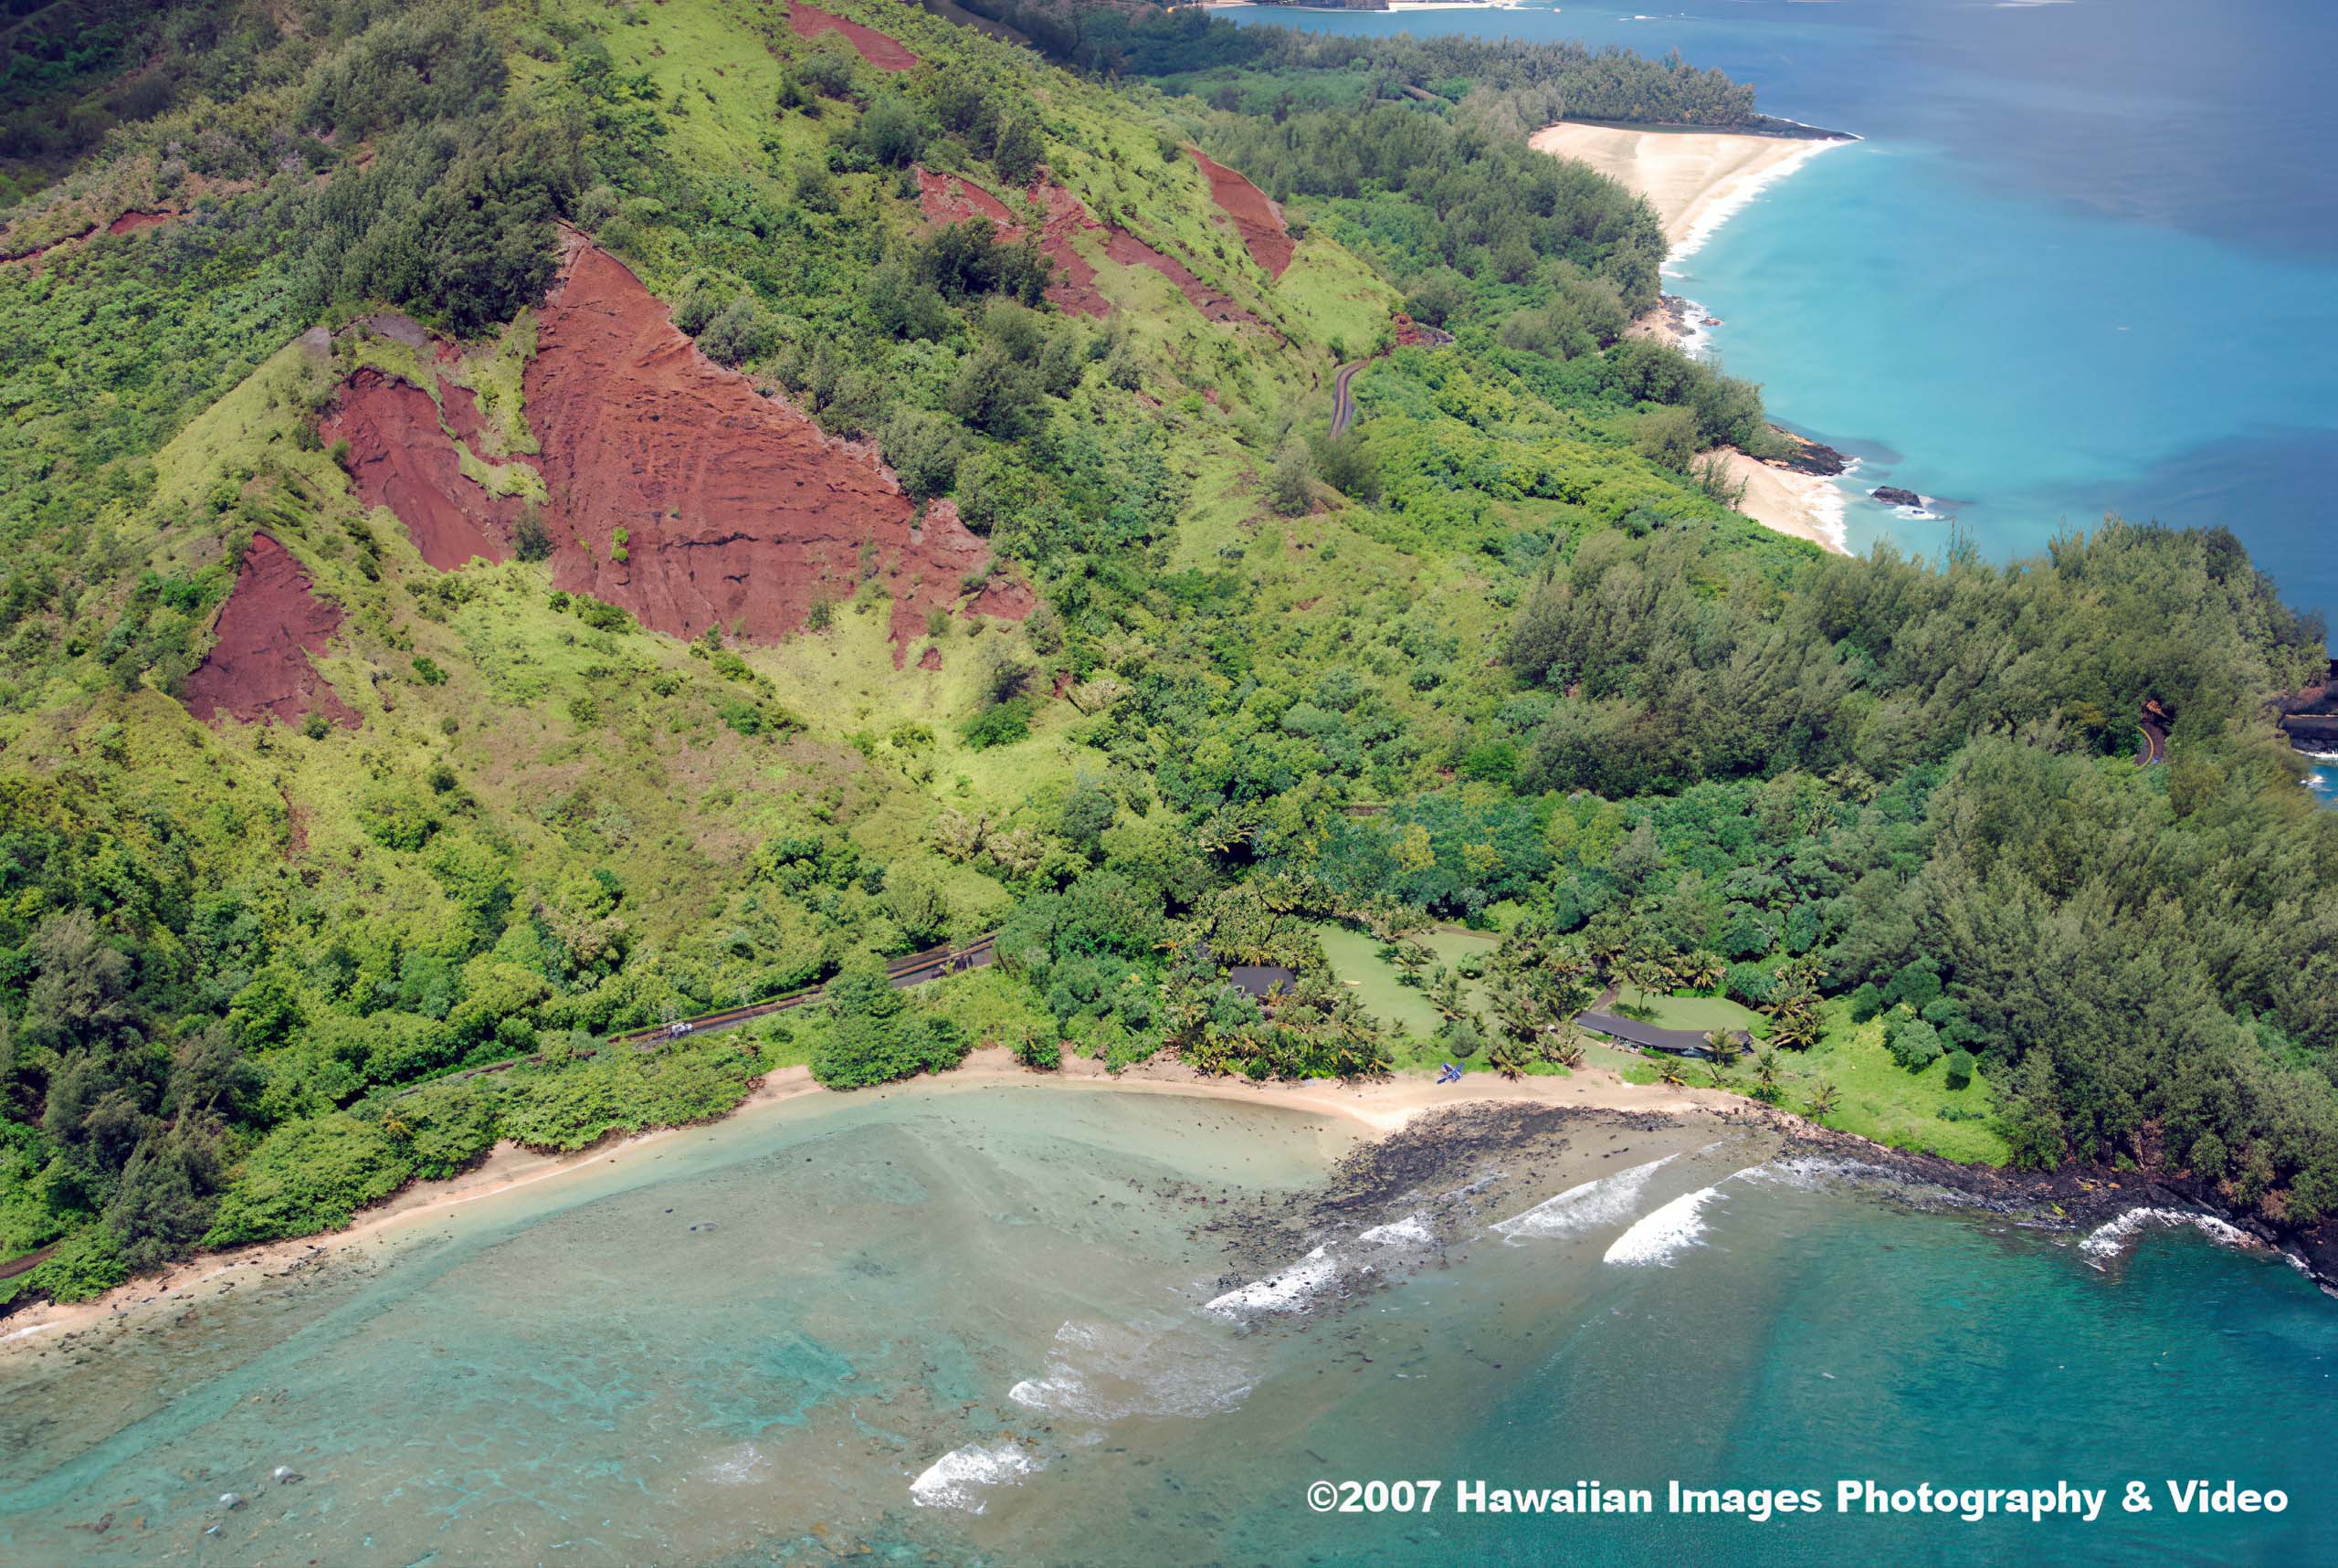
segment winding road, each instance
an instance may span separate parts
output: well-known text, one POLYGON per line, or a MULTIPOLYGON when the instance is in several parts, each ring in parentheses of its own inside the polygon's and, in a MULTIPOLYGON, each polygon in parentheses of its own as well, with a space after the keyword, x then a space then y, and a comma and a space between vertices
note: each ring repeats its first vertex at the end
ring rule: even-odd
POLYGON ((2164 763, 2172 716, 2155 699, 2146 699, 2141 706, 2139 722, 2147 748, 2136 760, 2138 766, 2147 766, 2164 763))
MULTIPOLYGON (((627 1043, 639 1051, 650 1050, 671 1040, 726 1029, 816 1001, 824 994, 824 986, 813 985, 760 1003, 677 1021, 690 1026, 677 1034, 673 1025, 655 1026, 609 1036, 609 1044, 627 1043)), ((960 948, 942 946, 888 962, 888 979, 897 990, 994 964, 996 933, 992 931, 960 948)), ((399 1099, 430 1087, 487 1074, 501 1073, 516 1066, 542 1060, 541 1054, 511 1058, 434 1078, 400 1089, 390 1098, 399 1099)))
MULTIPOLYGON (((1330 434, 1335 440, 1354 423, 1356 410, 1351 390, 1353 376, 1384 354, 1375 354, 1339 368, 1335 377, 1333 410, 1330 434)), ((1452 334, 1438 328, 1416 323, 1415 330, 1422 336, 1423 346, 1440 347, 1451 344, 1455 340, 1452 334)))

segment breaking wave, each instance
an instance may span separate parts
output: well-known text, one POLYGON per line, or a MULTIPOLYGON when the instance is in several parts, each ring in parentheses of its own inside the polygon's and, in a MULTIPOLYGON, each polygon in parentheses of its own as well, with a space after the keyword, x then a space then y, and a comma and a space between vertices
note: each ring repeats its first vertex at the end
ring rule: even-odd
POLYGON ((1587 1182, 1563 1192, 1511 1218, 1496 1223, 1490 1229, 1513 1244, 1524 1237, 1545 1238, 1571 1235, 1599 1225, 1628 1218, 1653 1173, 1678 1157, 1669 1156, 1587 1182))
POLYGON ((1015 1384, 1008 1397, 1027 1408, 1103 1424, 1132 1415, 1199 1417, 1237 1408, 1256 1384, 1253 1374, 1228 1352, 1222 1331, 1205 1331, 1197 1325, 1102 1324, 1067 1321, 1058 1329, 1043 1375, 1015 1384))
POLYGON ((1680 1251, 1699 1244, 1703 1232, 1702 1209, 1720 1194, 1718 1185, 1702 1188, 1674 1199, 1638 1221, 1609 1247, 1603 1258, 1604 1263, 1629 1266, 1664 1265, 1680 1251))
POLYGON ((911 1500, 920 1507, 946 1507, 974 1513, 985 1511, 980 1489, 1003 1483, 1013 1483, 1044 1468, 1018 1445, 1004 1441, 987 1445, 972 1445, 948 1452, 911 1482, 911 1500))
POLYGON ((1328 1245, 1316 1247, 1297 1262, 1272 1276, 1222 1294, 1204 1304, 1206 1310, 1227 1317, 1237 1317, 1252 1313, 1305 1311, 1339 1274, 1339 1265, 1330 1257, 1328 1245))
POLYGON ((2094 1230, 2080 1244, 2083 1253, 2097 1258, 2119 1256, 2132 1247, 2146 1230, 2190 1225, 2216 1245, 2242 1249, 2258 1250, 2262 1245, 2254 1237, 2221 1218, 2207 1214, 2167 1208, 2136 1208, 2121 1215, 2094 1230))

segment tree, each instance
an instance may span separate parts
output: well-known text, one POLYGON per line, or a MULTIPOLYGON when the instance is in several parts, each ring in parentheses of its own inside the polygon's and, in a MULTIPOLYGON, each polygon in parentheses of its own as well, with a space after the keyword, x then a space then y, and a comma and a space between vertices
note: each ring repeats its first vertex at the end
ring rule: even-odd
POLYGON ((1643 412, 1633 427, 1633 440, 1636 450, 1651 461, 1674 471, 1686 472, 1697 453, 1700 437, 1699 423, 1694 411, 1679 405, 1660 405, 1643 412))
POLYGON ((1279 450, 1269 479, 1268 493, 1270 505, 1279 514, 1289 517, 1302 516, 1313 508, 1313 489, 1311 464, 1305 444, 1289 438, 1279 450))
POLYGON ((1034 115, 1026 112, 1007 121, 1001 132, 992 155, 992 163, 1005 183, 1013 188, 1026 186, 1037 177, 1046 149, 1036 123, 1034 115))
POLYGON ((1807 1115, 1811 1120, 1822 1122, 1838 1108, 1839 1091, 1831 1082, 1821 1082, 1813 1090, 1807 1102, 1807 1115))

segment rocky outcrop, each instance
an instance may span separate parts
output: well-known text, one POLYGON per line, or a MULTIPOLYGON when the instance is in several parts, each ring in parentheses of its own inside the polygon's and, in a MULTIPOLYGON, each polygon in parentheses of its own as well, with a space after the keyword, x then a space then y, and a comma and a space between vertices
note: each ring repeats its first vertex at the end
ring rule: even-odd
POLYGON ((1884 504, 1897 507, 1922 508, 1923 499, 1916 492, 1897 487, 1880 486, 1869 492, 1873 499, 1884 504))
POLYGON ((2280 696, 2274 703, 2276 720, 2296 748, 2319 754, 2338 754, 2338 660, 2332 661, 2322 681, 2280 696))

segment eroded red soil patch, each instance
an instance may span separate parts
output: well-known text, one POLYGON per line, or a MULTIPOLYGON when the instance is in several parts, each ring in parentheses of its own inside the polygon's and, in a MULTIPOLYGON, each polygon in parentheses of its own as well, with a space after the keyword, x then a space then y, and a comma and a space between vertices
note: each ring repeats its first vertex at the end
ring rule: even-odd
POLYGON ((437 378, 443 423, 455 439, 471 447, 476 456, 483 428, 475 396, 469 389, 448 381, 442 375, 437 378))
POLYGON ((989 219, 1005 232, 1019 237, 1022 232, 1002 200, 987 191, 953 174, 937 174, 921 167, 917 170, 922 209, 928 221, 943 224, 963 223, 978 217, 989 219))
MULTIPOLYGON (((750 639, 770 641, 803 628, 815 601, 848 599, 869 571, 891 592, 896 664, 933 608, 955 605, 964 576, 988 563, 988 548, 943 501, 922 517, 872 453, 827 438, 808 418, 703 356, 628 269, 599 248, 576 238, 539 320, 539 351, 525 373, 524 394, 551 496, 545 521, 555 537, 554 583, 620 605, 653 629, 688 638, 716 624, 750 639), (626 561, 613 560, 615 530, 626 529, 626 561)), ((985 591, 981 614, 1016 615, 985 591)))
POLYGON ((340 606, 316 597, 308 571, 269 534, 255 534, 243 560, 237 581, 217 616, 214 647, 184 683, 182 700, 194 718, 208 722, 223 712, 246 722, 269 716, 289 723, 314 710, 348 728, 361 721, 315 671, 309 656, 321 652, 343 619, 340 606))
MULTIPOLYGON (((1101 318, 1111 314, 1111 304, 1095 286, 1096 270, 1077 250, 1074 238, 1084 234, 1103 234, 1105 255, 1119 265, 1148 268, 1170 280, 1208 320, 1263 326, 1257 317, 1206 284, 1183 265, 1150 247, 1128 231, 1099 222, 1071 193, 1054 184, 1034 184, 1027 196, 1046 213, 1039 232, 1040 249, 1056 264, 1057 279, 1046 296, 1068 312, 1101 318)), ((951 224, 985 216, 999 226, 1001 239, 1017 241, 1027 233, 995 195, 954 175, 919 171, 922 209, 930 221, 951 224)))
POLYGON ((892 37, 863 25, 802 4, 793 4, 787 18, 791 31, 799 37, 810 37, 830 31, 843 36, 869 65, 890 72, 903 72, 915 68, 918 58, 892 37))
MULTIPOLYGON (((462 473, 453 440, 441 426, 439 408, 422 389, 368 367, 351 376, 320 428, 324 441, 348 440, 347 469, 362 500, 369 506, 385 506, 399 517, 426 561, 441 571, 454 571, 478 557, 499 563, 511 557, 504 541, 521 504, 514 498, 497 497, 462 473)), ((467 415, 473 431, 479 423, 475 405, 467 415)))
POLYGON ((1235 224, 1253 258, 1278 280, 1291 261, 1296 247, 1288 235, 1279 208, 1242 174, 1214 161, 1195 147, 1187 150, 1209 182, 1213 201, 1235 224))
POLYGON ((133 210, 122 213, 103 226, 94 224, 79 232, 20 252, 0 256, 0 264, 36 263, 42 258, 61 248, 79 244, 101 234, 112 236, 125 235, 171 222, 186 215, 170 211, 133 210))

